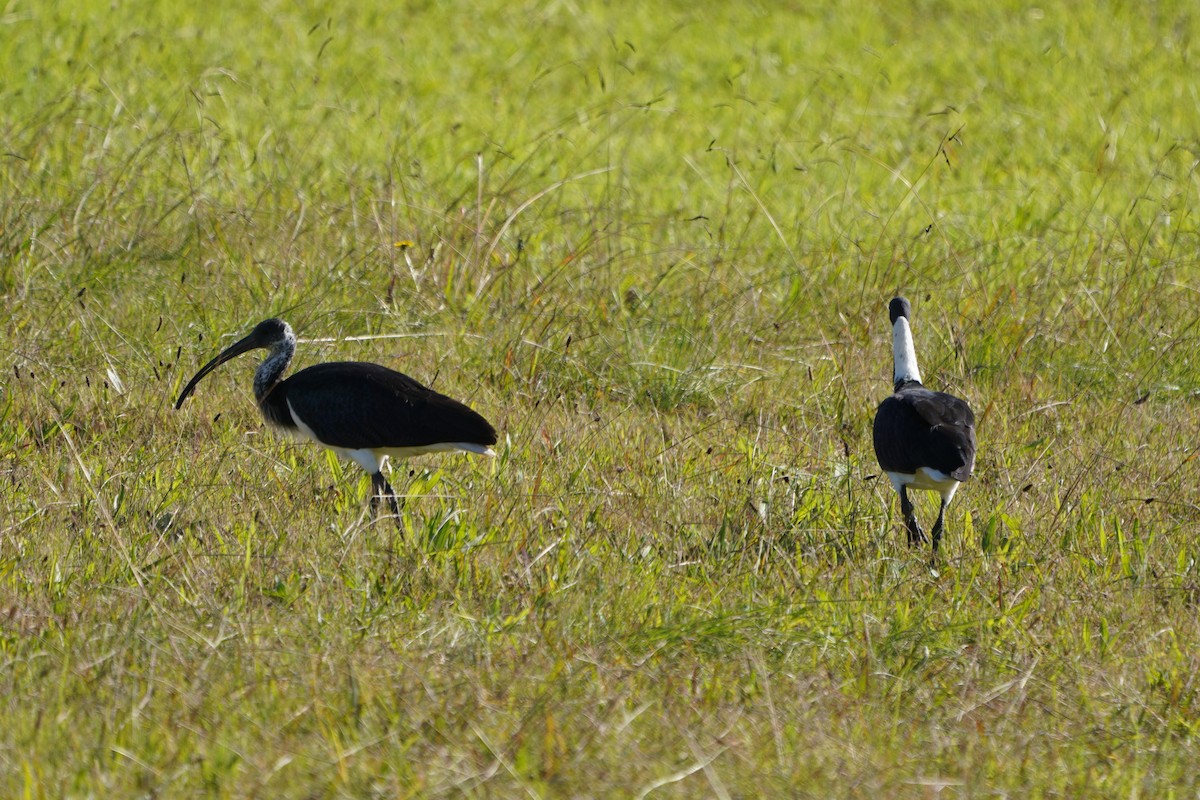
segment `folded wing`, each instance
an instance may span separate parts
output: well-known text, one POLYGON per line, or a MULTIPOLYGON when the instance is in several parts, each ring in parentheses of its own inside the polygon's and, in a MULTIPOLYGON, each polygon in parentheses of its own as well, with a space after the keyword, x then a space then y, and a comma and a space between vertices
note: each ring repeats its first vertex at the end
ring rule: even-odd
POLYGON ((488 446, 496 443, 496 431, 482 416, 462 403, 428 388, 406 375, 376 364, 360 362, 330 362, 315 365, 298 372, 278 387, 284 396, 267 398, 276 407, 286 403, 323 444, 346 449, 420 447, 442 443, 467 443, 488 446))

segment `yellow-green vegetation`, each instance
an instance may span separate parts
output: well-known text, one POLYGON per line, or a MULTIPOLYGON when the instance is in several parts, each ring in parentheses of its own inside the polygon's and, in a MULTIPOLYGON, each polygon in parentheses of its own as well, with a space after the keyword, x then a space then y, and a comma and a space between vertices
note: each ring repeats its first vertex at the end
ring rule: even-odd
POLYGON ((15 797, 756 797, 1194 797, 1200 788, 1198 338, 1200 271, 1199 15, 1189 3, 724 3, 555 2, 51 3, 17 0, 0 14, 0 709, 0 795, 15 797), (376 360, 475 406, 502 431, 496 460, 432 456, 397 466, 391 481, 407 499, 401 527, 370 518, 362 470, 264 429, 251 399, 251 357, 221 368, 178 413, 170 407, 185 380, 223 346, 272 314, 289 320, 302 338, 296 367, 331 359, 376 360), (868 435, 875 406, 892 388, 887 299, 909 295, 925 383, 967 397, 978 415, 979 464, 951 507, 940 565, 907 547, 893 491, 877 469, 868 435))

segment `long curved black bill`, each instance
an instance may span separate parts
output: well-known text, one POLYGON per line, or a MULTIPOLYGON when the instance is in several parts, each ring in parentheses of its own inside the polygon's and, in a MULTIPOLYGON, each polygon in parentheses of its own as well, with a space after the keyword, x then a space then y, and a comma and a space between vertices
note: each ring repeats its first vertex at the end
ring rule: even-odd
POLYGON ((227 348, 198 371, 185 387, 181 393, 175 405, 176 410, 180 409, 184 402, 188 398, 202 378, 222 364, 243 353, 263 346, 258 336, 251 334, 227 348))

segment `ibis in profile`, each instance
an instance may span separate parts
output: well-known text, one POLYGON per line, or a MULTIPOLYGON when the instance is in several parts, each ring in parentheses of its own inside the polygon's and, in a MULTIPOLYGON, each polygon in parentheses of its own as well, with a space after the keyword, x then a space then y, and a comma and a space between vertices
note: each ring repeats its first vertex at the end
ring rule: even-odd
POLYGON ((910 546, 926 542, 926 536, 917 521, 913 504, 907 494, 910 489, 937 491, 941 497, 939 514, 932 530, 932 548, 936 555, 943 532, 945 512, 960 484, 969 478, 973 470, 976 452, 975 420, 973 412, 964 400, 947 393, 930 390, 922 385, 916 357, 910 321, 911 307, 904 297, 896 297, 889 302, 889 314, 892 326, 894 373, 894 393, 879 405, 874 421, 873 438, 877 461, 899 495, 910 546))
POLYGON ((322 445, 365 469, 372 479, 371 509, 377 513, 380 498, 386 498, 394 515, 400 515, 396 495, 382 471, 388 457, 405 458, 432 452, 464 452, 491 456, 498 435, 486 419, 462 403, 429 388, 408 376, 378 364, 359 362, 331 362, 312 365, 282 380, 295 352, 296 338, 288 323, 274 318, 259 323, 247 336, 231 345, 200 369, 183 390, 174 406, 179 410, 202 378, 220 365, 252 349, 265 349, 269 352, 255 372, 253 386, 258 406, 267 424, 322 445))

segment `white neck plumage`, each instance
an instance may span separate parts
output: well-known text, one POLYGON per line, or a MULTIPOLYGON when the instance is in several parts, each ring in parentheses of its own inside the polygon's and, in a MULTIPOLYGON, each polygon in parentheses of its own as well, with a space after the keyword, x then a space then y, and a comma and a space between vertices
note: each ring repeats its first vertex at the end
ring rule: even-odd
POLYGON ((894 383, 897 387, 902 383, 908 381, 920 382, 921 378, 918 366, 912 334, 906 317, 898 317, 893 326, 894 383))

